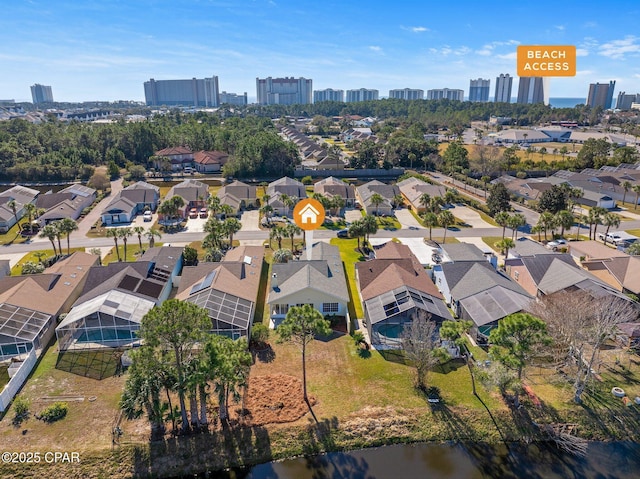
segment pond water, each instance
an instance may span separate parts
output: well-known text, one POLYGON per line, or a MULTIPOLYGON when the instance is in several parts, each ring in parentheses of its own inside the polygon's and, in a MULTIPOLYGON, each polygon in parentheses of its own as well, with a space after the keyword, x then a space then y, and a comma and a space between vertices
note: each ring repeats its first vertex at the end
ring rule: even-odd
POLYGON ((518 478, 563 479, 567 478, 596 479, 640 478, 640 444, 628 442, 595 442, 589 444, 585 457, 571 455, 545 445, 519 445, 451 444, 424 443, 408 445, 395 445, 349 452, 332 453, 305 458, 300 458, 258 465, 250 469, 212 473, 198 477, 229 479, 405 479, 421 478, 450 479, 518 478))

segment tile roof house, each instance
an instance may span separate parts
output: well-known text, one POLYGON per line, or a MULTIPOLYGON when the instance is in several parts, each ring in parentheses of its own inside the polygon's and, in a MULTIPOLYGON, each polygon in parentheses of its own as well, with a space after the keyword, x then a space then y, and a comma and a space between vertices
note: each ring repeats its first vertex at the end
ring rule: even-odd
POLYGON ((435 283, 456 316, 463 319, 473 321, 474 325, 473 331, 478 338, 485 339, 489 336, 490 331, 497 326, 499 320, 511 314, 522 311, 533 300, 533 296, 506 275, 496 270, 490 263, 483 259, 457 261, 435 265, 433 269, 435 283))
POLYGON ((180 146, 176 147, 169 147, 155 152, 155 156, 160 158, 156 162, 155 167, 158 169, 163 169, 163 162, 168 161, 170 165, 171 171, 178 171, 183 169, 187 166, 193 166, 194 155, 190 148, 185 146, 180 146))
POLYGON ((156 209, 158 205, 160 195, 160 191, 159 187, 143 181, 139 181, 128 186, 119 192, 105 208, 101 214, 103 225, 110 225, 131 222, 136 215, 142 213, 147 209, 152 211, 156 209))
POLYGON ((260 284, 260 278, 263 266, 264 248, 257 246, 243 246, 229 251, 221 262, 212 263, 202 262, 195 266, 188 266, 183 269, 182 277, 176 298, 194 303, 206 309, 212 322, 211 332, 223 335, 236 339, 241 337, 250 338, 260 284))
POLYGON ((408 207, 414 211, 420 213, 425 211, 425 207, 421 204, 420 200, 423 194, 427 194, 431 197, 444 197, 446 192, 446 188, 442 186, 429 184, 415 177, 410 177, 396 184, 408 207))
POLYGON ((25 213, 24 205, 28 203, 35 203, 40 192, 37 190, 18 185, 0 193, 0 233, 7 233, 16 223, 16 215, 19 221, 25 213), (16 204, 16 212, 15 215, 8 203, 13 200, 16 204))
POLYGON ((136 262, 118 262, 103 266, 95 266, 90 269, 81 295, 74 304, 70 312, 56 328, 56 333, 60 350, 75 349, 98 349, 106 347, 131 347, 141 344, 137 334, 142 319, 147 312, 167 299, 172 289, 174 280, 181 270, 183 262, 182 247, 161 247, 151 248, 136 262))
POLYGON ((219 151, 206 151, 202 150, 197 152, 193 156, 193 161, 196 171, 203 173, 219 172, 229 159, 229 154, 219 151))
POLYGON ((365 210, 367 214, 375 214, 376 212, 380 215, 392 215, 394 198, 395 197, 400 195, 400 190, 397 185, 388 185, 377 180, 373 180, 356 188, 356 198, 365 210), (383 197, 383 202, 377 206, 372 203, 371 199, 374 194, 378 194, 383 197))
POLYGON ((234 214, 237 214, 239 211, 257 206, 256 187, 255 185, 250 185, 236 180, 231 183, 221 187, 217 192, 217 196, 220 200, 221 204, 226 204, 232 207, 234 214))
POLYGON ((356 263, 356 279, 365 314, 365 321, 372 343, 384 347, 400 347, 402 330, 413 321, 415 314, 419 311, 426 311, 437 324, 453 318, 443 301, 443 297, 435 286, 422 266, 406 245, 389 242, 375 249, 375 259, 364 262, 356 263))
POLYGON ((332 315, 344 317, 348 316, 349 295, 343 266, 338 247, 322 242, 318 242, 312 245, 311 260, 293 260, 286 263, 277 263, 272 265, 272 276, 267 301, 271 318, 270 325, 275 328, 285 317, 290 307, 305 304, 311 304, 326 317, 332 315))
POLYGON ((40 275, 8 276, 0 279, 0 360, 22 355, 33 349, 39 354, 53 336, 57 317, 69 310, 82 291, 90 270, 99 260, 98 256, 81 252, 76 252, 48 268, 40 275))
POLYGON ((582 266, 597 278, 615 288, 615 289, 624 293, 640 294, 640 257, 626 255, 621 257, 615 257, 584 261, 582 262, 582 266))

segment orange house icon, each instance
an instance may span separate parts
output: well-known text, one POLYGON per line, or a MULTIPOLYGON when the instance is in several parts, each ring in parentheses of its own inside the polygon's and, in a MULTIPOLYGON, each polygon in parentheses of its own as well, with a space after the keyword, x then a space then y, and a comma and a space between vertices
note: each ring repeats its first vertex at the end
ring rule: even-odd
POLYGON ((293 213, 293 218, 296 225, 302 229, 309 231, 319 228, 325 220, 325 212, 324 208, 320 202, 311 198, 307 198, 298 202, 294 208, 293 213))

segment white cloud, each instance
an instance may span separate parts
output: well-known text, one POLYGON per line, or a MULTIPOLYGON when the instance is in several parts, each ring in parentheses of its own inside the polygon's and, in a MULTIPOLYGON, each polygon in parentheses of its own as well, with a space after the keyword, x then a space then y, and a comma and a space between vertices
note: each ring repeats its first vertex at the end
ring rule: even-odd
POLYGON ((576 72, 576 76, 591 76, 595 74, 595 71, 591 70, 577 70, 576 72))
POLYGON ((515 61, 517 57, 517 52, 512 52, 507 54, 497 55, 497 58, 504 60, 513 60, 515 61))
POLYGON ((556 25, 555 28, 558 30, 563 31, 567 28, 563 25, 556 25))
POLYGON ((429 30, 425 27, 421 26, 416 26, 418 27, 411 27, 411 30, 414 32, 424 32, 429 30))
POLYGON ((624 59, 626 55, 640 53, 640 44, 637 37, 630 35, 623 39, 611 41, 600 45, 598 54, 614 59, 624 59))
POLYGON ((579 57, 584 57, 589 55, 589 53, 587 49, 581 48, 576 48, 576 56, 579 57))
POLYGON ((459 56, 463 56, 469 54, 472 50, 466 46, 462 46, 457 48, 453 48, 448 45, 444 45, 440 48, 430 48, 429 52, 435 55, 447 56, 452 55, 459 56))
POLYGON ((382 48, 380 46, 372 45, 368 47, 371 51, 378 52, 382 52, 382 48))

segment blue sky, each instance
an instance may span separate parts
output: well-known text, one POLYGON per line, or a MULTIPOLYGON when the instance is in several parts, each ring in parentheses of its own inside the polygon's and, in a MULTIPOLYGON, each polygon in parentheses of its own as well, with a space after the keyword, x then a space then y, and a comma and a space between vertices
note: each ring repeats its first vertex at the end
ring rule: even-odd
POLYGON ((492 94, 496 75, 503 73, 515 74, 516 45, 576 45, 578 49, 578 76, 551 79, 551 97, 585 97, 591 82, 617 80, 616 91, 640 92, 640 1, 628 0, 591 2, 567 0, 525 2, 505 1, 371 1, 198 0, 188 1, 146 0, 6 0, 0 16, 0 99, 31 100, 29 86, 35 83, 51 85, 55 101, 121 100, 144 100, 143 82, 150 78, 165 79, 219 76, 220 91, 247 92, 250 99, 255 97, 255 77, 302 76, 313 79, 313 88, 377 88, 384 97, 391 88, 459 88, 468 93, 470 78, 490 78, 492 94))

